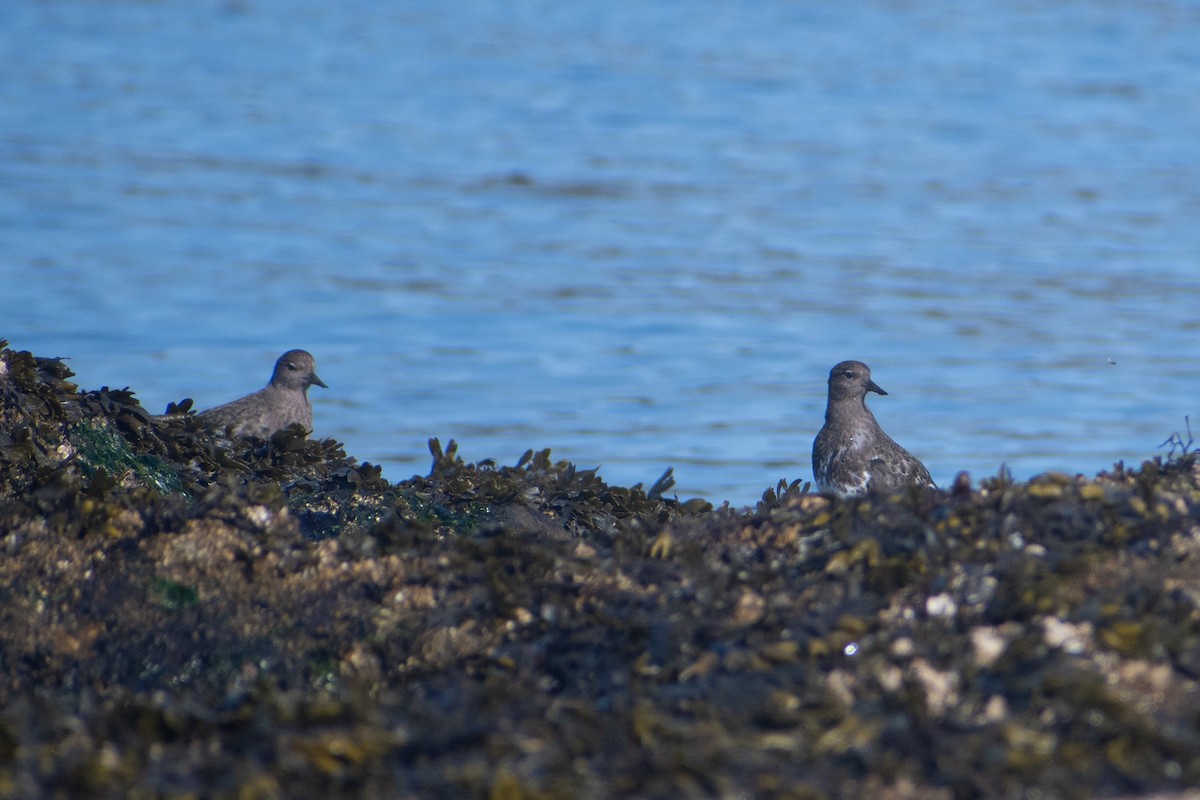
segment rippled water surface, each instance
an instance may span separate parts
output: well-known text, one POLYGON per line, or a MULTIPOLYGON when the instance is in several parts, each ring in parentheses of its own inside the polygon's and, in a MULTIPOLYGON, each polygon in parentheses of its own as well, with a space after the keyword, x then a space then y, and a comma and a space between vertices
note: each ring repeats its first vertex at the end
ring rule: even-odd
POLYGON ((1191 2, 1103 3, 782 2, 410 3, 242 0, 184 3, 9 0, 0 18, 0 336, 40 355, 69 355, 83 387, 132 386, 151 410, 188 395, 204 408, 262 386, 283 349, 311 349, 329 390, 314 389, 317 435, 336 437, 395 481, 428 469, 427 437, 456 438, 465 457, 513 463, 526 448, 549 448, 617 483, 650 482, 673 464, 680 494, 750 504, 780 478, 810 478, 810 443, 822 421, 826 372, 844 357, 866 360, 889 395, 869 401, 883 425, 945 484, 961 468, 980 478, 1007 464, 1019 478, 1050 469, 1093 473, 1119 459, 1142 460, 1200 408, 1200 8, 1191 2))

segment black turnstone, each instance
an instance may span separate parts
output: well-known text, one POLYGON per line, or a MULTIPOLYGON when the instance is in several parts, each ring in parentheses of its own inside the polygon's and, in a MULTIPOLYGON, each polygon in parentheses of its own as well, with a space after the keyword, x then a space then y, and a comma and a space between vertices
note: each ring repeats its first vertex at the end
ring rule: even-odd
POLYGON ((313 419, 312 408, 307 395, 308 386, 313 385, 329 388, 315 373, 315 359, 305 350, 290 350, 277 359, 270 382, 263 388, 249 395, 200 413, 200 418, 216 429, 229 430, 233 436, 267 438, 277 431, 297 423, 311 432, 313 419))
POLYGON ((919 460, 889 437, 866 406, 865 397, 868 392, 888 394, 872 381, 869 366, 859 361, 844 361, 832 368, 828 382, 828 398, 825 423, 815 439, 812 456, 815 481, 819 491, 845 495, 893 491, 907 485, 935 486, 927 469, 919 460))

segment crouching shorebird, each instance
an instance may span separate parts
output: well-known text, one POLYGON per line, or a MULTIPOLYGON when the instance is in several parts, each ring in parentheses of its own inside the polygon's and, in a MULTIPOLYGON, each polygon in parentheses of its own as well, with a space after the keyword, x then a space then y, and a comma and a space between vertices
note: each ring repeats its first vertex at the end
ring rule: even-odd
POLYGON ((865 397, 868 392, 888 394, 872 380, 869 366, 859 361, 844 361, 832 368, 828 382, 828 396, 825 423, 814 441, 812 458, 815 481, 819 491, 845 495, 892 491, 907 485, 935 486, 927 469, 919 460, 889 437, 866 406, 865 397))
POLYGON ((277 431, 298 422, 311 433, 313 420, 312 408, 307 395, 308 387, 312 385, 329 388, 315 373, 315 359, 308 351, 296 349, 286 352, 277 360, 270 382, 263 388, 251 394, 200 413, 199 417, 212 427, 221 430, 229 430, 233 436, 267 438, 277 431))

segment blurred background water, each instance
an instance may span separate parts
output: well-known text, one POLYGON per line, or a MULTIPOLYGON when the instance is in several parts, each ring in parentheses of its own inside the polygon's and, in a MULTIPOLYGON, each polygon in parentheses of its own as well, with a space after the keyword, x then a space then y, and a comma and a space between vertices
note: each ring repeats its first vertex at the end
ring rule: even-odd
POLYGON ((262 386, 283 349, 311 349, 329 390, 314 389, 316 436, 334 437, 396 481, 428 470, 427 437, 456 438, 466 459, 513 463, 526 448, 548 448, 620 485, 651 481, 673 464, 680 495, 750 504, 780 478, 810 478, 810 442, 823 421, 826 372, 839 359, 864 359, 889 395, 870 400, 882 424, 945 484, 962 468, 981 478, 1006 464, 1019 479, 1051 468, 1091 474, 1119 460, 1141 461, 1200 407, 1200 5, 1182 0, 1122 4, 1087 1, 964 3, 912 0, 836 4, 788 0, 618 0, 609 3, 260 0, 7 0, 0 12, 0 337, 39 355, 67 355, 82 387, 130 386, 153 412, 187 395, 206 408, 262 386))

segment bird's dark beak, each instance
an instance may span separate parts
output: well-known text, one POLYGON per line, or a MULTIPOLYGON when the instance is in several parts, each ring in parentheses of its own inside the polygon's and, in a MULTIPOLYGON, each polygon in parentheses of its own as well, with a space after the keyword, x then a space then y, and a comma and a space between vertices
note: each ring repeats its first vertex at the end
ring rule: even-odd
POLYGON ((310 384, 316 385, 325 388, 329 388, 327 384, 325 383, 314 372, 309 374, 309 380, 310 384))
POLYGON ((881 395, 887 395, 888 393, 876 384, 873 380, 869 380, 866 385, 866 388, 868 391, 875 392, 881 395))

